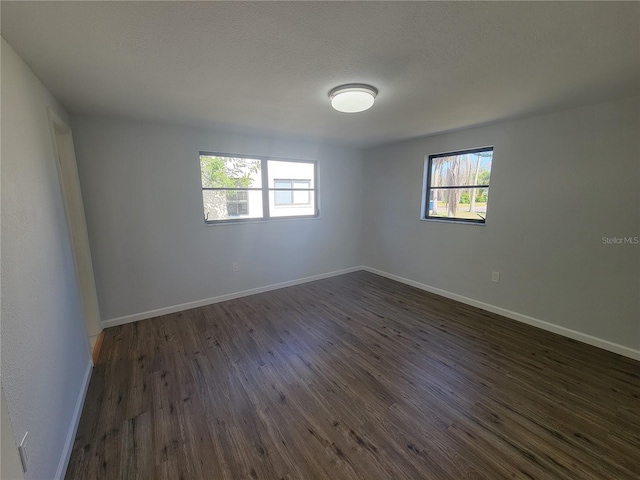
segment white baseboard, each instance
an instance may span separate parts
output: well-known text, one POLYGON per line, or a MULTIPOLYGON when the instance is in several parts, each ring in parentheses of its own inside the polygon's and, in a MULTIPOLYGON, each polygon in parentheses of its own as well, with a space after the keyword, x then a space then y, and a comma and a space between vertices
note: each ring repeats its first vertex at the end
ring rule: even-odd
POLYGON ((256 294, 314 281, 357 271, 363 270, 362 266, 348 268, 339 270, 297 279, 233 293, 162 308, 102 321, 103 328, 107 328, 154 317, 178 312, 225 301, 256 294))
POLYGON ((483 302, 434 287, 367 266, 362 266, 363 270, 409 285, 420 289, 429 292, 509 318, 536 327, 615 353, 627 357, 640 361, 640 350, 634 349, 554 324, 483 302))
POLYGON ((59 463, 55 478, 57 480, 63 480, 65 476, 72 451, 86 396, 92 372, 93 365, 91 360, 89 360, 79 395, 77 399, 71 424, 70 424, 63 450, 59 463))
POLYGON ((431 286, 367 266, 358 266, 303 278, 214 297, 125 316, 103 321, 102 326, 106 328, 173 313, 251 295, 353 272, 363 270, 448 298, 524 323, 594 346, 640 361, 640 350, 634 349, 554 324, 493 305, 431 286))

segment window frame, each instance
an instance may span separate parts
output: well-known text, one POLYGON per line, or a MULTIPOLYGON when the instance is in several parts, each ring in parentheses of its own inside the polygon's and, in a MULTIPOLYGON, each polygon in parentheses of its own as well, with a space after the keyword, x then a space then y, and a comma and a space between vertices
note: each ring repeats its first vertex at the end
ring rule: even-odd
MULTIPOLYGON (((488 184, 469 185, 461 184, 445 186, 432 187, 432 171, 433 159, 442 157, 446 157, 485 152, 492 151, 491 166, 493 170, 493 156, 495 149, 493 145, 488 146, 451 151, 428 155, 424 160, 423 189, 421 211, 421 220, 430 221, 435 221, 451 223, 459 223, 477 225, 486 225, 487 214, 479 220, 454 217, 430 216, 430 199, 432 190, 459 189, 465 188, 468 189, 473 189, 486 188, 488 193, 490 185, 488 184)), ((488 208, 488 200, 487 202, 487 210, 488 208)))
POLYGON ((202 215, 205 226, 224 224, 289 220, 318 218, 320 216, 319 197, 318 164, 316 160, 297 159, 258 155, 204 151, 200 151, 198 157, 201 187, 202 215), (257 160, 261 161, 261 187, 240 187, 236 188, 210 187, 202 187, 202 169, 200 161, 200 156, 211 156, 257 160), (207 220, 204 214, 204 199, 202 194, 204 190, 219 191, 260 191, 262 198, 262 217, 230 218, 214 220, 207 220), (304 179, 313 182, 314 188, 304 189, 276 188, 270 188, 268 181, 268 161, 313 164, 313 179, 304 179), (280 191, 293 192, 293 190, 309 192, 310 197, 313 192, 314 202, 309 202, 315 206, 315 213, 310 215, 293 215, 271 216, 269 197, 271 192, 280 191))

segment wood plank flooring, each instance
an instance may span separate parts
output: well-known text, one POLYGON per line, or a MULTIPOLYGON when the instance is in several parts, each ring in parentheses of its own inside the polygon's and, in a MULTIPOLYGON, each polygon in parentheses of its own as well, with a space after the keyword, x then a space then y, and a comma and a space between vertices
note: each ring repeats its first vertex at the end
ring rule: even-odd
POLYGON ((365 272, 358 272, 108 329, 92 376, 66 479, 305 479, 407 479, 616 479, 640 479, 640 363, 365 272))

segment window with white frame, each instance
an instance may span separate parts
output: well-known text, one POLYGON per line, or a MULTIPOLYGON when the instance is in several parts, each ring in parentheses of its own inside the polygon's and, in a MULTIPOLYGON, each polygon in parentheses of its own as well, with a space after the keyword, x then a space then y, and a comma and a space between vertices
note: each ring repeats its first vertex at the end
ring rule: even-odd
POLYGON ((493 146, 481 148, 430 155, 425 159, 423 196, 422 205, 422 219, 429 219, 482 224, 486 224, 489 187, 493 155, 493 146))
POLYGON ((317 200, 316 163, 312 161, 277 159, 262 157, 246 157, 234 155, 200 152, 200 161, 204 217, 205 223, 209 224, 233 222, 254 219, 268 219, 292 217, 313 217, 318 216, 317 200))

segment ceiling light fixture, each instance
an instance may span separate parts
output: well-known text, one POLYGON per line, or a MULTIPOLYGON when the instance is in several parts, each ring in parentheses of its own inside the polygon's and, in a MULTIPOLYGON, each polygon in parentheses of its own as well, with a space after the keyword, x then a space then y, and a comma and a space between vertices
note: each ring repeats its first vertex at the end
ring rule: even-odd
POLYGON ((329 94, 332 107, 339 112, 348 113, 355 113, 364 111, 368 109, 374 104, 374 100, 378 92, 376 88, 372 86, 364 84, 348 84, 334 88, 329 94))

